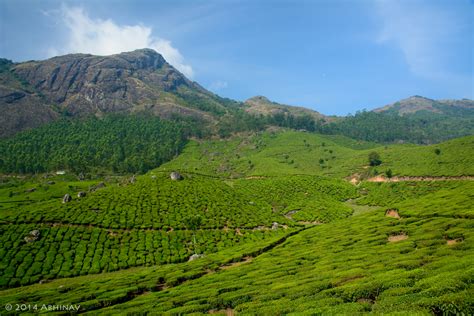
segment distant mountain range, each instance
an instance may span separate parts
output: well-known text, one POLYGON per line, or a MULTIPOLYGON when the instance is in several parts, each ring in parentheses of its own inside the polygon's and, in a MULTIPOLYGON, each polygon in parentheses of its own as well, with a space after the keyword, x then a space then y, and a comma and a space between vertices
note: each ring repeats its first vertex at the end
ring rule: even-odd
MULTIPOLYGON (((243 102, 239 102, 220 97, 188 79, 167 62, 160 54, 150 49, 141 49, 136 51, 107 56, 96 56, 84 54, 74 54, 56 57, 42 61, 32 61, 17 63, 4 59, 0 60, 0 138, 9 137, 22 130, 34 128, 63 117, 83 117, 92 115, 98 117, 111 113, 131 114, 144 112, 167 119, 186 117, 198 121, 207 126, 214 126, 220 122, 225 125, 229 121, 229 117, 246 115, 262 117, 271 117, 264 123, 280 122, 282 116, 286 122, 283 126, 294 127, 296 118, 302 118, 312 120, 318 124, 327 124, 344 121, 345 117, 339 118, 324 115, 316 111, 300 107, 276 103, 262 96, 256 96, 243 102)), ((465 99, 461 100, 433 100, 419 96, 414 96, 374 110, 375 113, 407 116, 431 113, 438 119, 441 117, 458 118, 474 117, 474 101, 465 99)))

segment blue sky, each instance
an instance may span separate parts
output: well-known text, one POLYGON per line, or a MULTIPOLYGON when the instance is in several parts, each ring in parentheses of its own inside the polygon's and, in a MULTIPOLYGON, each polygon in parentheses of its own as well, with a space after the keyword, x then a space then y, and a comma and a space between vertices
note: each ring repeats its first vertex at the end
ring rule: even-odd
POLYGON ((448 98, 473 98, 474 0, 417 1, 339 0, 197 1, 106 1, 1 0, 0 5, 0 56, 17 61, 48 58, 54 55, 75 52, 93 53, 103 55, 147 46, 158 50, 171 63, 192 79, 222 96, 242 100, 257 95, 263 95, 276 102, 309 107, 326 114, 344 115, 364 108, 371 109, 413 95, 421 95, 435 99, 448 98))

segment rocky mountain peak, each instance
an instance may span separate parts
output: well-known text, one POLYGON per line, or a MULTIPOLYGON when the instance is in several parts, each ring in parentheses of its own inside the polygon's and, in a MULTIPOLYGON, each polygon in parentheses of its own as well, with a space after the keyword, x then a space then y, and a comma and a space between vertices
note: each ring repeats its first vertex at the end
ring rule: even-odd
POLYGON ((161 67, 166 62, 162 55, 152 49, 145 48, 143 49, 139 49, 134 51, 121 53, 113 56, 123 59, 127 61, 137 69, 144 69, 148 68, 157 69, 161 67))
POLYGON ((257 102, 272 103, 268 98, 264 96, 259 95, 250 98, 245 101, 247 103, 257 102))

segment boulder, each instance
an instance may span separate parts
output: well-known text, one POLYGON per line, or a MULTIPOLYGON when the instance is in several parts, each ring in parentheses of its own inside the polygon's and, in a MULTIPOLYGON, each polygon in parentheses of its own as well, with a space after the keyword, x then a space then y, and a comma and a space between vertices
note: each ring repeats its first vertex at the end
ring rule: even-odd
POLYGON ((72 199, 72 198, 69 194, 65 194, 63 198, 62 203, 67 203, 71 201, 72 199))
POLYGON ((82 191, 80 192, 78 192, 77 196, 78 198, 82 198, 86 196, 86 192, 82 191))
POLYGON ((205 257, 204 256, 203 254, 194 254, 190 256, 188 262, 191 261, 201 258, 205 257))
POLYGON ((37 191, 36 190, 36 188, 30 188, 32 189, 27 189, 25 192, 29 193, 37 191))
POLYGON ((104 187, 106 187, 105 183, 103 182, 101 182, 97 184, 92 186, 89 188, 89 192, 92 192, 104 187))
POLYGON ((174 172, 171 172, 170 176, 171 180, 178 181, 183 179, 182 175, 177 172, 173 171, 174 172))
POLYGON ((40 235, 40 231, 38 230, 33 230, 29 232, 29 234, 23 239, 28 243, 30 243, 35 241, 39 239, 40 235))
POLYGON ((47 184, 49 185, 53 185, 56 183, 53 181, 48 181, 47 184))
POLYGON ((132 184, 136 182, 136 178, 135 175, 133 175, 130 180, 131 185, 132 184))
POLYGON ((279 225, 277 222, 273 222, 272 225, 271 229, 274 230, 278 229, 279 225))

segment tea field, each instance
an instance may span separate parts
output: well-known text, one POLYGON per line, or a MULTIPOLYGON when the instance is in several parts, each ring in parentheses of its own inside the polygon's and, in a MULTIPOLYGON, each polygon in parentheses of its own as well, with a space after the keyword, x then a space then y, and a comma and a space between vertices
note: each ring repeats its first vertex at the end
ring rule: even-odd
POLYGON ((80 304, 79 312, 104 315, 147 313, 173 315, 217 313, 222 314, 373 314, 468 315, 474 313, 474 180, 449 179, 449 176, 474 176, 474 137, 466 137, 431 146, 399 145, 386 146, 353 140, 340 136, 324 136, 310 133, 282 131, 235 137, 225 140, 190 141, 181 154, 171 161, 143 175, 85 179, 81 180, 71 175, 2 176, 0 187, 0 307, 10 304, 80 304), (430 181, 368 182, 363 179, 391 168, 394 175, 448 177, 442 181, 430 181), (381 164, 370 167, 367 155, 374 151, 380 154, 381 164), (184 179, 178 181, 170 178, 170 171, 178 171, 184 179), (357 173, 362 181, 354 185, 347 180, 357 173), (65 193, 72 197, 71 201, 63 203, 65 193))
POLYGON ((394 176, 404 175, 409 176, 457 176, 474 174, 474 158, 472 154, 474 146, 474 136, 469 136, 430 146, 404 145, 389 145, 383 146, 361 141, 354 141, 342 136, 333 136, 291 131, 284 132, 265 132, 250 136, 235 137, 229 140, 197 141, 190 142, 184 149, 182 154, 175 159, 161 166, 160 170, 170 170, 177 169, 213 175, 222 175, 230 177, 309 174, 341 178, 348 177, 353 174, 372 175, 384 172, 391 168, 394 176), (369 153, 375 151, 381 156, 381 165, 374 167, 369 166, 368 157, 369 153))
POLYGON ((131 313, 145 310, 174 314, 200 313, 233 311, 237 314, 346 314, 350 313, 453 314, 470 314, 474 309, 473 225, 472 193, 473 185, 469 183, 460 184, 444 183, 444 190, 424 195, 423 207, 417 207, 418 199, 405 200, 400 208, 400 219, 387 217, 383 208, 338 221, 331 224, 312 227, 289 239, 280 246, 239 267, 204 276, 175 287, 141 296, 127 302, 102 310, 110 315, 120 310, 131 313), (455 202, 448 199, 444 191, 454 189, 462 189, 455 202), (449 209, 455 204, 459 206, 457 211, 464 213, 463 217, 454 216, 449 209), (427 212, 435 208, 447 200, 448 204, 433 214, 427 212))

